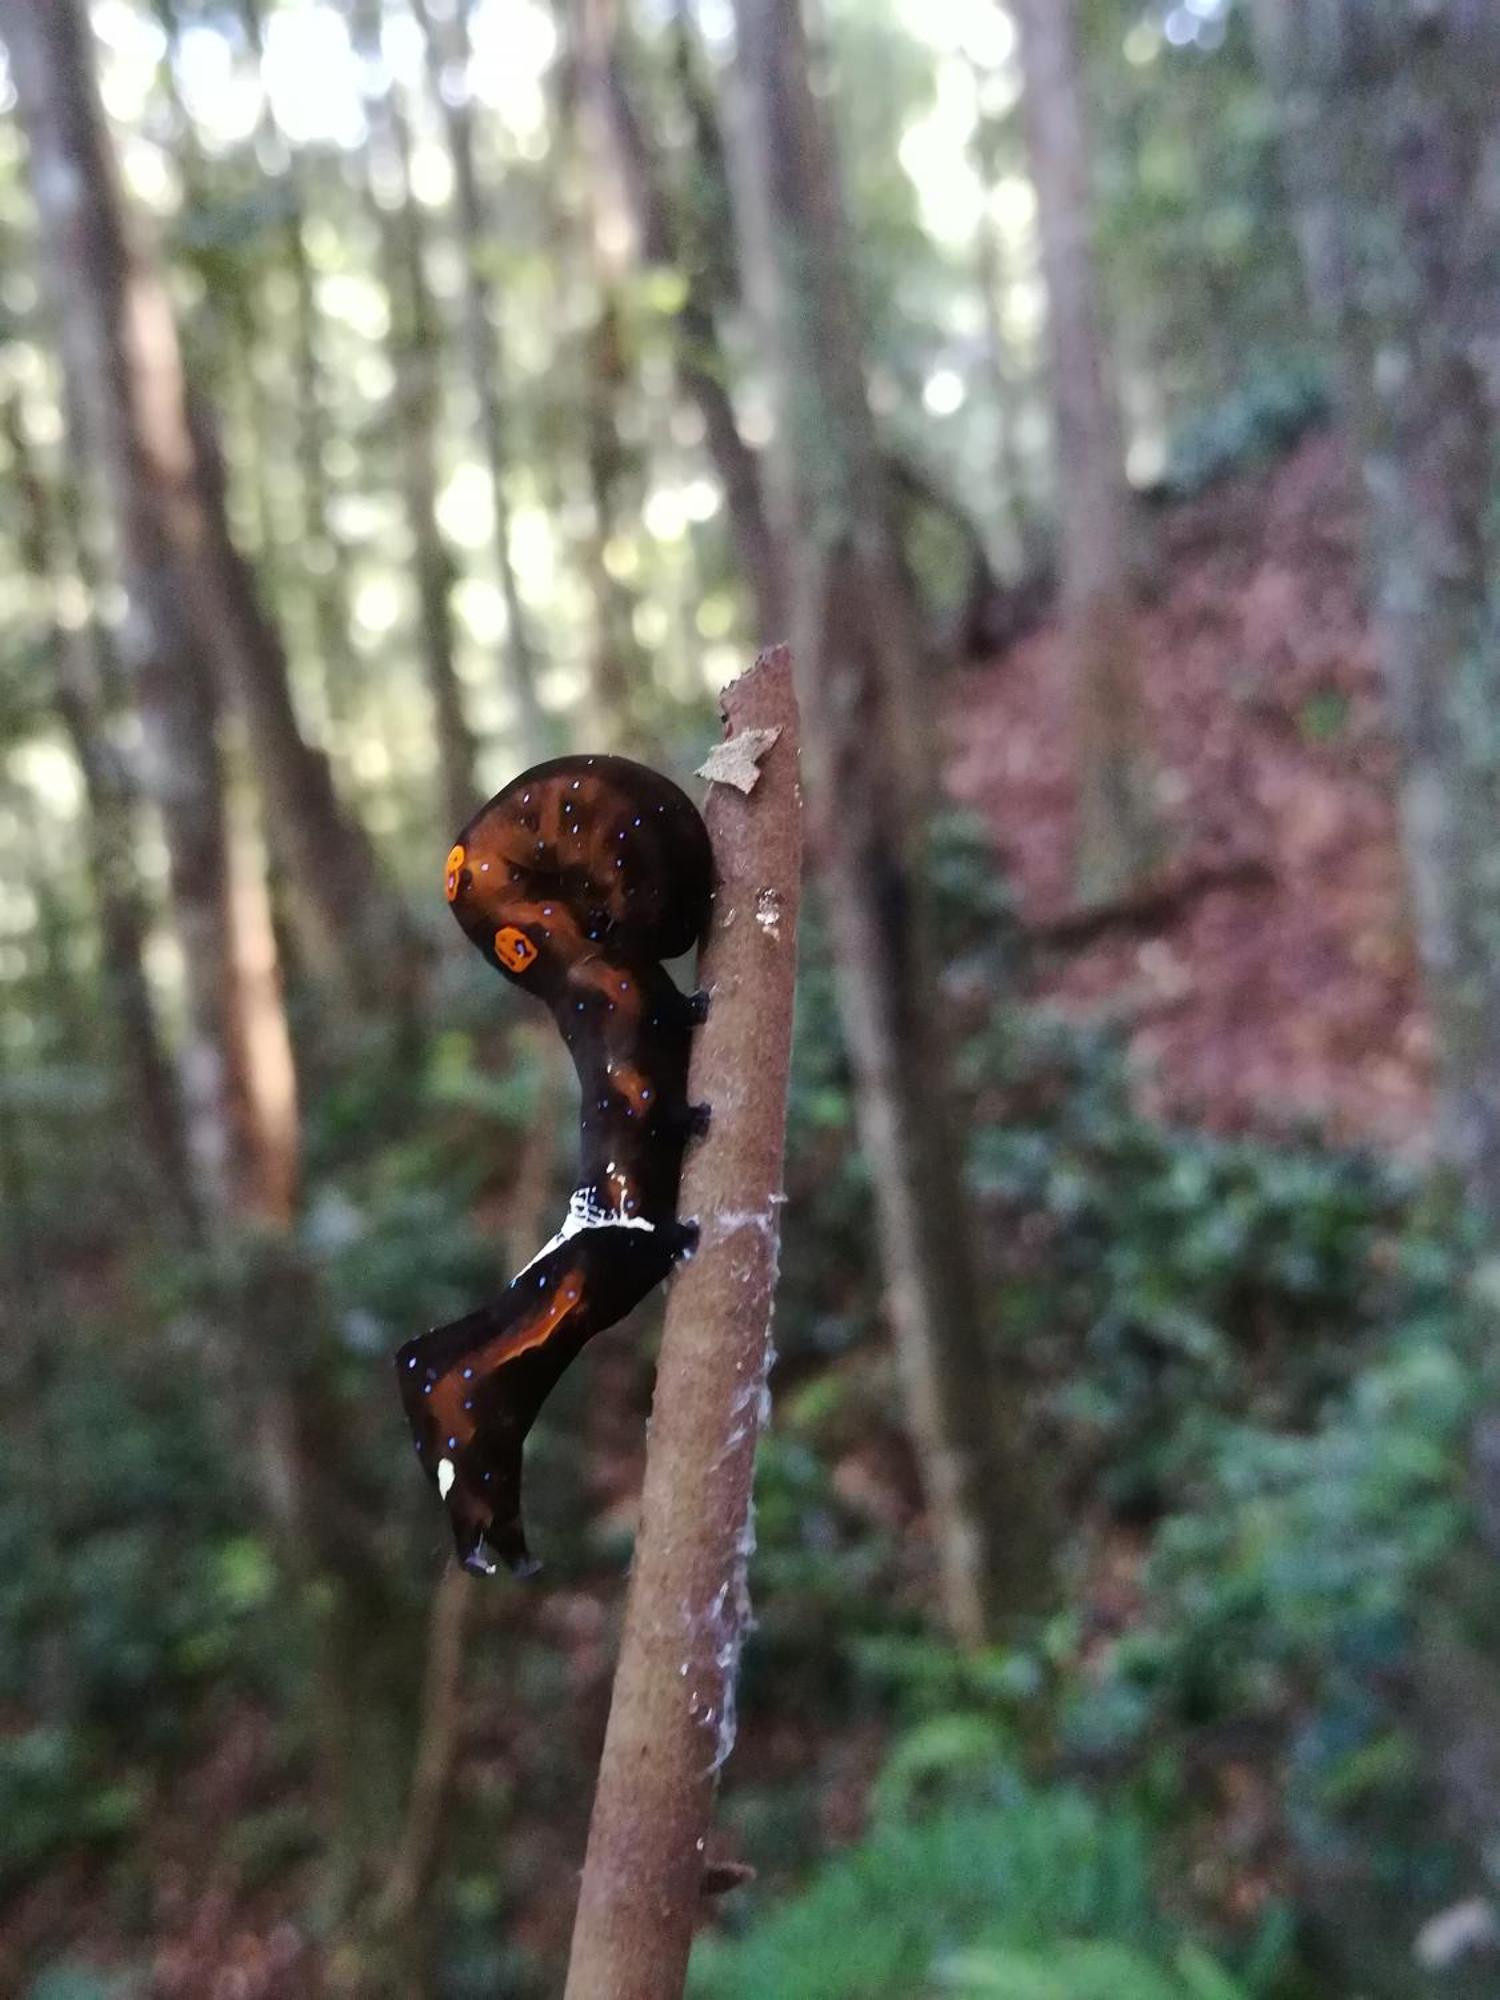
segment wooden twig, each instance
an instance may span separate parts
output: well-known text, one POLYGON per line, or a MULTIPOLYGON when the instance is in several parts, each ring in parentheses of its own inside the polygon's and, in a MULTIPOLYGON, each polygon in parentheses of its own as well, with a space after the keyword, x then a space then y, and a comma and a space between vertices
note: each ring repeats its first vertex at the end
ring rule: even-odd
POLYGON ((686 1162, 680 1211, 701 1223, 699 1248, 670 1291, 653 1405, 638 1544, 574 1930, 565 2000, 672 2000, 681 1994, 697 1909, 716 1777, 734 1742, 735 1669, 750 1615, 746 1581, 755 1443, 766 1409, 792 1015, 801 842, 796 713, 789 653, 776 647, 724 693, 727 737, 775 729, 752 792, 712 782, 705 810, 718 870, 714 910, 699 969, 712 1003, 693 1050, 690 1095, 712 1106, 712 1128, 686 1162))

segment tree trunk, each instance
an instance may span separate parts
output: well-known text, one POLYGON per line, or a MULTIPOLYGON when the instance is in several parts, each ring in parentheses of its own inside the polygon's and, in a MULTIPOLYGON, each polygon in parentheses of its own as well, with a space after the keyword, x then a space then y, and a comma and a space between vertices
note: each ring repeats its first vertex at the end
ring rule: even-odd
POLYGON ((492 490, 496 569, 506 613, 509 691, 515 707, 518 754, 523 762, 537 761, 546 754, 552 733, 537 693, 538 662, 511 552, 507 423, 497 380, 499 374, 497 290, 487 272, 494 227, 487 215, 475 160, 469 69, 468 15, 473 0, 455 0, 447 22, 436 20, 428 0, 410 0, 423 32, 429 78, 443 119, 454 180, 455 205, 464 294, 464 334, 467 363, 492 490))
POLYGON ((405 513, 413 551, 421 655, 433 711, 441 799, 446 825, 456 833, 480 803, 473 740, 464 714, 451 598, 455 568, 437 519, 440 333, 425 266, 421 224, 410 185, 410 135, 394 78, 384 68, 379 0, 355 0, 356 43, 362 58, 365 112, 369 132, 370 204, 378 235, 381 269, 389 303, 389 355, 395 387, 393 415, 405 513))
POLYGON ((231 1325, 235 1337, 210 1336, 205 1360, 245 1418, 239 1433, 256 1439, 251 1469, 271 1518, 294 1540, 300 1475, 280 1376, 245 1379, 238 1364, 256 1326, 255 1287, 225 1255, 248 1231, 266 1246, 256 1268, 293 1264, 287 1245, 296 1175, 295 1088, 263 878, 245 855, 243 829, 232 845, 218 735, 217 684, 201 623, 208 592, 195 596, 184 576, 225 558, 202 542, 214 527, 228 545, 221 509, 205 503, 202 460, 188 420, 175 336, 160 281, 127 241, 115 170, 96 95, 90 36, 81 0, 0 0, 0 21, 20 104, 47 253, 46 276, 60 316, 65 374, 82 441, 101 468, 127 602, 119 646, 143 725, 145 788, 159 810, 168 853, 172 907, 183 958, 186 1004, 179 1066, 194 1187, 225 1290, 213 1322, 231 1325))
POLYGON ((18 538, 23 564, 53 607, 46 617, 45 642, 53 679, 53 696, 85 781, 89 862, 98 916, 103 984, 133 1123, 141 1135, 157 1181, 153 1211, 171 1217, 175 1233, 187 1244, 201 1241, 203 1218, 194 1186, 176 1076, 161 1037, 145 968, 149 913, 136 866, 138 797, 132 775, 114 740, 117 679, 105 635, 92 616, 82 630, 66 630, 56 614, 56 595, 63 573, 56 518, 32 459, 19 394, 4 403, 3 425, 19 500, 18 538))
MULTIPOLYGON (((293 290, 295 423, 302 561, 326 709, 336 733, 347 729, 352 720, 360 672, 350 637, 350 563, 348 550, 334 523, 327 461, 330 432, 327 411, 327 373, 315 275, 307 247, 303 177, 299 153, 286 147, 264 97, 259 128, 263 158, 273 161, 284 211, 283 244, 293 290)), ((240 0, 239 11, 250 47, 259 63, 264 53, 261 0, 240 0)))
POLYGON ((1401 754, 1403 835, 1422 960, 1437 1025, 1439 1146, 1482 1211, 1500 1223, 1500 879, 1493 858, 1500 813, 1500 531, 1493 508, 1500 439, 1500 384, 1492 364, 1500 323, 1493 275, 1500 260, 1500 12, 1483 0, 1386 0, 1378 8, 1337 0, 1259 0, 1255 20, 1269 79, 1283 118, 1287 163, 1314 303, 1337 343, 1343 395, 1362 458, 1369 507, 1372 590, 1387 689, 1401 754))
MULTIPOLYGON (((106 485, 130 601, 120 654, 140 691, 153 789, 167 815, 169 848, 184 921, 203 900, 196 887, 222 864, 222 836, 192 825, 197 806, 218 788, 195 762, 212 735, 214 663, 243 709, 281 858, 292 884, 312 960, 340 973, 346 993, 375 1002, 406 981, 394 908, 380 889, 369 844, 339 808, 326 759, 302 740, 293 708, 284 651, 228 530, 221 476, 203 420, 194 421, 171 306, 161 271, 128 217, 93 84, 87 20, 75 0, 52 7, 35 0, 4 0, 0 8, 30 146, 31 177, 64 359, 106 485)), ((215 944, 205 936, 205 965, 214 962, 215 944)))
POLYGON ((648 660, 635 631, 636 593, 611 561, 611 554, 627 533, 626 522, 636 516, 636 452, 623 440, 616 413, 631 383, 625 353, 625 325, 621 280, 599 259, 599 308, 586 338, 584 372, 584 454, 591 519, 585 542, 585 563, 590 580, 596 630, 589 664, 595 723, 607 748, 634 754, 650 754, 636 695, 651 678, 648 660))
POLYGON ((593 56, 594 31, 585 0, 570 0, 557 13, 566 48, 557 66, 558 145, 571 150, 579 199, 561 219, 570 257, 578 256, 581 283, 592 286, 598 303, 591 323, 581 335, 582 454, 589 520, 580 537, 579 556, 591 590, 594 634, 589 660, 592 727, 602 729, 607 747, 649 757, 652 753, 651 726, 639 694, 651 684, 651 662, 636 633, 637 592, 615 555, 632 533, 643 503, 643 444, 620 423, 623 402, 633 388, 632 353, 635 332, 631 205, 618 173, 600 64, 593 56))
MULTIPOLYGON (((1042 572, 1050 561, 1050 550, 1038 516, 1033 479, 1021 448, 1018 417, 1036 388, 1021 364, 1005 328, 1001 305, 1011 283, 1007 243, 990 205, 999 176, 999 154, 1004 128, 1000 119, 981 112, 971 150, 985 200, 976 235, 975 274, 983 312, 985 365, 995 412, 995 450, 992 462, 996 488, 1001 567, 1011 585, 1042 572)), ((989 72, 971 60, 976 91, 981 90, 989 72)))
POLYGON ((1072 674, 1077 737, 1076 884, 1084 902, 1110 901, 1139 882, 1161 855, 1154 782, 1147 745, 1138 638, 1135 631, 1131 507, 1125 475, 1120 416, 1103 339, 1092 237, 1086 130, 1076 45, 1075 0, 1013 0, 1022 57, 1027 133, 1048 302, 1062 601, 1072 674))
MULTIPOLYGON (((668 187, 664 168, 632 99, 617 0, 583 0, 582 55, 613 158, 615 176, 623 189, 633 222, 638 261, 676 273, 685 288, 672 325, 673 366, 680 392, 699 411, 708 450, 723 489, 736 553, 753 602, 762 643, 775 643, 786 631, 790 605, 766 508, 759 459, 740 432, 728 386, 729 366, 718 331, 712 276, 702 247, 688 240, 668 187)), ((693 155, 700 200, 715 189, 727 199, 721 151, 703 126, 707 107, 692 105, 699 142, 693 155)))
POLYGON ((173 905, 184 954, 188 1003, 183 1065, 190 1149, 199 1188, 213 1214, 229 1212, 240 1172, 236 1102, 242 1052, 233 1020, 225 829, 216 742, 213 676, 182 593, 175 545, 183 485, 190 473, 191 451, 175 374, 176 348, 163 294, 126 245, 116 183, 93 85, 88 26, 78 0, 5 0, 0 16, 27 137, 47 268, 75 402, 107 487, 128 606, 120 637, 121 658, 135 689, 142 724, 148 785, 161 814, 168 852, 173 905))
POLYGON ((888 1304, 939 1560, 944 1616, 957 1639, 976 1644, 1010 1613, 1036 1606, 1046 1567, 1039 1509, 1023 1475, 1015 1435, 1016 1413, 997 1394, 999 1359, 986 1346, 960 1126, 950 1095, 937 960, 924 881, 926 816, 935 792, 935 760, 919 618, 895 544, 885 473, 865 395, 848 240, 795 0, 737 0, 737 112, 730 145, 747 293, 765 330, 777 397, 780 525, 791 574, 813 851, 833 932, 841 1015, 855 1077, 858 1125, 872 1183, 888 1304))
MULTIPOLYGON (((65 372, 90 454, 102 472, 127 602, 120 643, 143 723, 146 787, 162 815, 187 1000, 181 1062, 194 1176, 212 1251, 203 1353, 225 1434, 279 1542, 285 1572, 305 1609, 336 1629, 314 1689, 320 1747, 334 1742, 338 1722, 371 1738, 398 1707, 387 1683, 403 1669, 407 1635, 393 1623, 369 1544, 367 1518, 350 1499, 338 1441, 348 1429, 328 1357, 326 1309, 293 1234, 298 1168, 297 1092, 260 842, 248 786, 227 797, 219 742, 213 648, 229 657, 271 823, 289 818, 299 784, 328 784, 327 766, 297 736, 281 653, 227 532, 218 464, 205 416, 190 409, 161 277, 130 242, 98 99, 84 0, 0 0, 0 22, 27 135, 50 286, 59 312, 65 372)), ((339 821, 329 787, 293 829, 292 851, 323 870, 322 900, 363 893, 349 866, 369 856, 362 843, 336 844, 339 821), (323 853, 299 848, 320 815, 331 831, 323 853)), ((349 1791, 324 1786, 329 1851, 356 1825, 349 1795, 379 1773, 369 1754, 346 1761, 349 1791)), ((376 965, 356 1000, 408 975, 397 965, 376 965)))

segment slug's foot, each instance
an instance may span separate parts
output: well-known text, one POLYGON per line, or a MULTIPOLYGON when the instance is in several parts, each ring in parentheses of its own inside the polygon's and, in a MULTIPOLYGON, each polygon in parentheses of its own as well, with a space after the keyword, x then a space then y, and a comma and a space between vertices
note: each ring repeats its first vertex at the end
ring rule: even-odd
POLYGON ((707 1019, 710 1007, 710 994, 708 989, 700 988, 685 997, 688 1019, 692 1025, 700 1025, 707 1019))
POLYGON ((688 1139, 702 1138, 708 1133, 711 1123, 711 1107, 706 1103, 685 1105, 673 1115, 671 1122, 674 1128, 688 1139))
POLYGON ((665 1235, 667 1245, 674 1265, 689 1262, 697 1250, 701 1234, 700 1226, 696 1217, 685 1221, 675 1221, 659 1226, 665 1235))
POLYGON ((492 1525, 488 1530, 458 1529, 456 1535, 458 1553, 463 1568, 473 1575, 492 1576, 498 1572, 497 1555, 511 1574, 521 1581, 537 1575, 543 1565, 529 1553, 521 1525, 517 1522, 504 1530, 492 1525))

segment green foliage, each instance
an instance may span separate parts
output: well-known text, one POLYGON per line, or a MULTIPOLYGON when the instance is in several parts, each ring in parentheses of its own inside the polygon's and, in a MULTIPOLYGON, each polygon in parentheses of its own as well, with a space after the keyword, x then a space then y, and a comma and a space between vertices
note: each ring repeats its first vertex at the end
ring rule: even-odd
POLYGON ((1274 107, 1261 83, 1243 5, 1217 17, 1193 16, 1194 41, 1178 48, 1162 32, 1170 7, 1140 5, 1137 0, 1091 0, 1084 12, 1089 32, 1097 243, 1125 343, 1148 371, 1168 435, 1196 413, 1235 396, 1245 383, 1305 366, 1308 320, 1302 275, 1281 178, 1274 107))
POLYGON ((12 1886, 60 1850, 112 1841, 130 1833, 140 1821, 146 1803, 141 1785, 129 1778, 100 1784, 79 1731, 63 1726, 40 1726, 0 1742, 0 1888, 12 1886))
POLYGON ((1178 2000, 1229 2000, 1240 1993, 1200 1952, 1184 1953, 1155 1904, 1152 1886, 1152 1829, 1123 1800, 1102 1804, 1073 1789, 1031 1790, 1007 1773, 979 1741, 962 1746, 992 1793, 988 1803, 953 1806, 916 1820, 896 1811, 879 1819, 864 1840, 826 1864, 799 1895, 762 1916, 738 1939, 704 1938, 694 1958, 689 1991, 699 2000, 754 2000, 765 1994, 797 1994, 803 2000, 911 2000, 920 1995, 1011 1991, 994 1983, 1004 1966, 1033 1981, 1013 1991, 1080 2000, 1094 1992, 1178 2000), (1106 1966, 1136 1982, 1111 1989, 1097 1983, 1106 1966), (1094 1978, 1094 1985, 1066 1986, 1069 1968, 1094 1978), (1219 1976, 1220 1988, 1189 1980, 1219 1976))
MULTIPOLYGON (((1442 1330, 1413 1324, 1303 1435, 1225 1424, 1196 1505, 1164 1521, 1148 1575, 1153 1617, 1116 1646, 1107 1683, 1134 1694, 1133 1734, 1169 1715, 1201 1724, 1225 1718, 1293 1719, 1311 1748, 1331 1711, 1366 1707, 1365 1723, 1331 1757, 1319 1755, 1329 1803, 1347 1802, 1379 1774, 1367 1753, 1392 1716, 1360 1695, 1400 1668, 1412 1641, 1412 1619, 1441 1564, 1461 1546, 1466 1523, 1464 1440, 1488 1384, 1475 1350, 1442 1330)), ((1090 1735, 1105 1717, 1082 1689, 1077 1722, 1090 1735)), ((1112 1710, 1117 1723, 1132 1712, 1128 1705, 1112 1710)))
POLYGON ((242 1498, 211 1425, 201 1356, 182 1335, 149 1358, 117 1345, 117 1328, 74 1327, 47 1352, 45 1387, 29 1423, 11 1430, 0 1471, 0 1697, 11 1714, 32 1718, 0 1743, 0 1881, 24 1880, 57 1851, 107 1844, 132 1831, 145 1809, 155 1775, 192 1747, 199 1723, 198 1701, 235 1680, 244 1690, 274 1688, 290 1663, 278 1656, 277 1577, 263 1541, 245 1527, 242 1498))
POLYGON ((1054 1406, 1098 1464, 1105 1493, 1118 1503, 1144 1504, 1198 1476, 1230 1417, 1266 1425, 1303 1425, 1361 1363, 1393 1303, 1383 1272, 1416 1188, 1411 1174, 1364 1153, 1234 1140, 1160 1126, 1132 1112, 1119 1059, 1108 1047, 1041 1019, 1002 1015, 968 1051, 968 1074, 991 1109, 973 1143, 973 1183, 1003 1232, 1024 1227, 1043 1260, 1041 1276, 1021 1267, 1011 1273, 1019 1317, 1048 1331, 1033 1349, 1055 1382, 1054 1406))
POLYGON ((1168 1968, 1136 1950, 1110 1943, 1063 1943, 1039 1950, 1022 1950, 1000 1946, 983 1946, 945 1960, 938 1969, 940 1990, 966 2000, 1244 2000, 1245 1989, 1195 1947, 1183 1946, 1174 1955, 1168 1968))
POLYGON ((98 1338, 61 1345, 55 1355, 44 1419, 10 1444, 5 1459, 5 1505, 0 1511, 0 1695, 17 1700, 35 1690, 41 1655, 59 1627, 69 1635, 68 1674, 47 1676, 48 1697, 69 1719, 118 1727, 137 1744, 176 1734, 183 1688, 236 1652, 269 1593, 260 1550, 239 1524, 237 1496, 205 1424, 200 1361, 190 1350, 163 1354, 155 1366, 129 1367, 98 1338))

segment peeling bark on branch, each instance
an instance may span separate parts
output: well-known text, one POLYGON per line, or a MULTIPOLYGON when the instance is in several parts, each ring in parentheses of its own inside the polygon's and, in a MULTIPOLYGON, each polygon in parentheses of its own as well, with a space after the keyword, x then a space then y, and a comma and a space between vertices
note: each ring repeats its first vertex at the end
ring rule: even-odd
POLYGON ((735 1670, 750 1617, 744 1570, 753 1540, 751 1505, 755 1444, 765 1411, 791 1036, 801 850, 796 715, 789 654, 777 647, 727 690, 722 704, 730 740, 755 729, 778 730, 751 793, 715 784, 705 810, 718 870, 714 912, 699 971, 713 1004, 693 1050, 690 1098, 712 1105, 713 1126, 685 1167, 680 1212, 701 1221, 700 1249, 671 1289, 658 1369, 638 1545, 574 1933, 566 2000, 670 2000, 681 1993, 703 1879, 703 1858, 717 1774, 734 1742, 735 1670))

